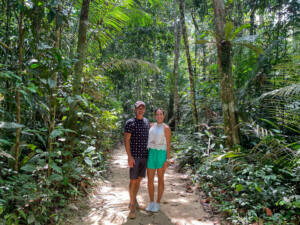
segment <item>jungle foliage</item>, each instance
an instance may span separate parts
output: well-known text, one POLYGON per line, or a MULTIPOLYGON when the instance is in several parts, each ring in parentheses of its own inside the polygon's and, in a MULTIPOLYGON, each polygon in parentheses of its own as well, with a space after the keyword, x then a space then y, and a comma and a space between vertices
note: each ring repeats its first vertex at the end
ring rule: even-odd
POLYGON ((166 110, 166 121, 173 130, 173 152, 180 169, 191 174, 193 180, 207 196, 215 212, 220 212, 231 224, 299 224, 300 206, 300 91, 299 18, 300 6, 298 0, 225 0, 225 6, 224 35, 219 35, 216 27, 213 1, 199 0, 174 1, 144 0, 79 0, 2 0, 0 6, 0 110, 0 224, 62 224, 65 219, 62 209, 67 207, 72 200, 84 195, 87 187, 107 174, 110 149, 121 140, 125 121, 133 115, 133 103, 140 98, 147 103, 146 117, 154 122, 153 111, 159 106, 166 110), (224 43, 231 58, 232 88, 239 144, 228 144, 223 114, 225 103, 221 95, 223 89, 218 62, 218 45, 224 43), (176 35, 182 36, 179 15, 185 19, 187 38, 176 41, 176 35), (174 76, 175 48, 179 48, 178 74, 174 76), (196 125, 193 113, 194 102, 198 120, 196 125), (187 64, 186 48, 189 48, 190 65, 187 64), (191 95, 191 74, 193 79, 194 95, 191 95), (85 4, 86 22, 82 16, 85 4), (83 33, 80 25, 87 28, 83 33), (179 97, 175 101, 175 91, 179 97), (178 10, 182 3, 182 12, 178 10))

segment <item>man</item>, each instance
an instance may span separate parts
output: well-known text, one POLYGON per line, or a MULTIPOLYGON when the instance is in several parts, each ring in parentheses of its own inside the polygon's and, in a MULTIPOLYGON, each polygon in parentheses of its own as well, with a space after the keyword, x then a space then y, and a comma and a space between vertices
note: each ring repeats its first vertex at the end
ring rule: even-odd
POLYGON ((130 202, 129 206, 130 212, 128 217, 133 220, 136 216, 136 208, 139 208, 136 198, 140 185, 142 178, 145 177, 147 167, 148 149, 147 150, 149 128, 149 124, 148 119, 144 118, 144 114, 146 109, 145 103, 142 101, 137 101, 135 104, 135 118, 132 118, 126 121, 124 138, 125 146, 126 151, 128 156, 128 164, 130 168, 130 182, 129 186, 130 202))

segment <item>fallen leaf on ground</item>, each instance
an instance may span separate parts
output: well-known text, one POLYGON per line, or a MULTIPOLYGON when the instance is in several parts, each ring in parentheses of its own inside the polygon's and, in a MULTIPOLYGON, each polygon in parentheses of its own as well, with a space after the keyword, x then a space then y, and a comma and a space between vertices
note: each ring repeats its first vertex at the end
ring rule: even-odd
POLYGON ((209 197, 205 199, 202 199, 201 202, 203 203, 209 203, 210 202, 210 198, 209 197))
POLYGON ((271 210, 272 209, 266 208, 265 207, 266 213, 268 216, 272 216, 273 214, 271 210))

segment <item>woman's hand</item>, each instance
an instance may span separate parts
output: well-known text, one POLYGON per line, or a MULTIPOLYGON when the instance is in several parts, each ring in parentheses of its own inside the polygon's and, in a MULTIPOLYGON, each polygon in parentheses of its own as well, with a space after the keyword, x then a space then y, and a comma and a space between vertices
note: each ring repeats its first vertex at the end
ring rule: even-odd
POLYGON ((167 159, 164 163, 163 168, 166 169, 167 169, 170 163, 169 159, 167 159))

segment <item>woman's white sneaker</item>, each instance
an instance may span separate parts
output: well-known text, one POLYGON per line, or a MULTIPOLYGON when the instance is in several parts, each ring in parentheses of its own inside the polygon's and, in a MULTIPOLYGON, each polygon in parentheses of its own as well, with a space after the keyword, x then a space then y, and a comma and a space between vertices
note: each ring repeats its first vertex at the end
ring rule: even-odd
POLYGON ((160 210, 160 206, 159 203, 154 203, 154 205, 152 209, 152 212, 158 212, 160 210))
POLYGON ((155 203, 154 202, 150 202, 148 206, 147 206, 145 210, 148 211, 153 212, 153 207, 154 209, 155 203))

